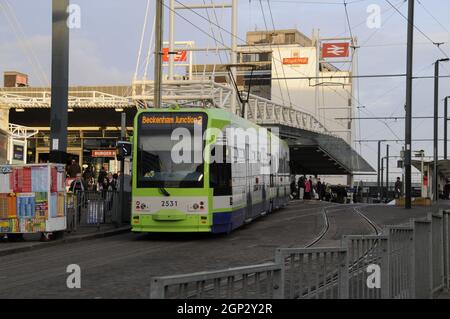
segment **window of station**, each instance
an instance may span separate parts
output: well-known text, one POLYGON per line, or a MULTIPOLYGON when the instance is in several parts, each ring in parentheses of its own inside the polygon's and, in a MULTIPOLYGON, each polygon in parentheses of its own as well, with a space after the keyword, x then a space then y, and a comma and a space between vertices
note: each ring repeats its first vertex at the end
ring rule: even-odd
POLYGON ((263 53, 246 53, 242 54, 242 61, 243 63, 258 62, 270 62, 272 58, 272 57, 271 53, 267 52, 263 53))
POLYGON ((286 34, 285 35, 285 43, 288 44, 294 44, 295 42, 295 33, 288 33, 286 34))

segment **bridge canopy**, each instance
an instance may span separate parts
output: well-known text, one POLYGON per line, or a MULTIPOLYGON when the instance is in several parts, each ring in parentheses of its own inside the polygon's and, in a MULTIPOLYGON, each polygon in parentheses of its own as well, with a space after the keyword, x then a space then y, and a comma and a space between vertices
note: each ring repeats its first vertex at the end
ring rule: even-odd
POLYGON ((280 136, 286 140, 290 149, 291 169, 293 174, 341 175, 370 175, 376 173, 375 169, 363 158, 347 143, 342 139, 338 137, 289 127, 280 126, 280 136))

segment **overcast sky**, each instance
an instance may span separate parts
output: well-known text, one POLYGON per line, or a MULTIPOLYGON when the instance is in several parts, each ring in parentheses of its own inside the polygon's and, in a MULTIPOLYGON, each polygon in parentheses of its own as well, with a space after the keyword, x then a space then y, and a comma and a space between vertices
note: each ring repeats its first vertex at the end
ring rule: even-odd
MULTIPOLYGON (((72 4, 78 4, 81 9, 81 28, 71 30, 70 85, 130 84, 135 69, 147 0, 72 0, 72 4)), ((51 0, 0 0, 0 71, 15 70, 29 74, 32 86, 48 85, 50 79, 51 13, 51 0)), ((383 74, 406 73, 406 20, 384 0, 346 0, 352 34, 359 40, 359 74, 383 74), (377 4, 381 9, 381 29, 370 29, 366 23, 368 6, 377 4)), ((310 37, 313 28, 319 28, 323 37, 350 36, 343 0, 276 1, 270 0, 270 7, 262 0, 267 27, 273 29, 270 13, 270 8, 276 28, 296 28, 310 37)), ((427 37, 416 30, 414 69, 415 75, 432 75, 434 71, 433 61, 450 53, 450 21, 447 16, 450 11, 450 1, 434 0, 420 0, 416 5, 416 25, 427 37), (444 52, 439 51, 429 40, 446 43, 440 47, 444 52)), ((360 116, 404 116, 405 78, 384 78, 380 79, 361 79, 359 92, 354 93, 363 107, 360 116)), ((178 41, 193 40, 200 46, 214 46, 214 41, 198 30, 210 31, 210 23, 184 10, 178 13, 193 23, 196 27, 178 17, 176 35, 178 41)), ((361 133, 356 139, 392 139, 404 137, 403 120, 385 122, 361 121, 361 133)), ((239 37, 244 39, 246 30, 266 30, 259 0, 239 0, 239 37)), ((414 80, 414 116, 433 116, 433 80, 414 80)), ((414 138, 433 138, 432 120, 415 120, 413 130, 414 138)), ((372 165, 376 165, 376 143, 361 144, 361 153, 372 165)), ((209 11, 211 20, 218 19, 220 25, 229 30, 229 14, 218 9, 216 16, 209 11)), ((450 80, 440 79, 440 98, 450 95, 450 80)), ((425 149, 427 155, 432 155, 432 143, 414 143, 413 149, 425 149)), ((407 4, 402 0, 390 0, 403 14, 407 15, 407 4)), ((212 51, 206 56, 197 56, 197 61, 219 59, 212 51)), ((229 36, 214 29, 216 37, 229 43, 229 36)), ((391 143, 394 156, 399 154, 402 144, 391 143)), ((450 64, 441 66, 442 75, 450 75, 450 64)), ((152 24, 154 1, 152 1, 149 19, 149 32, 152 24)), ((207 3, 212 0, 199 0, 193 1, 179 0, 183 3, 207 3)), ((440 133, 442 138, 443 131, 441 119, 440 133)), ((227 60, 226 55, 221 55, 222 60, 227 60)), ((393 159, 391 165, 397 164, 393 159)), ((207 17, 204 11, 200 13, 207 17)))

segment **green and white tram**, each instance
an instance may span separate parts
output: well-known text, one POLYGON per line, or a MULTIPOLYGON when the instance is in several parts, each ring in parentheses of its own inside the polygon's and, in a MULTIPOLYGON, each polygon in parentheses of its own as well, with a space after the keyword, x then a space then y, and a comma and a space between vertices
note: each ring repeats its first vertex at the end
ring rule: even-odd
POLYGON ((285 142, 264 128, 260 127, 225 110, 196 108, 182 109, 152 109, 139 111, 135 119, 132 202, 132 231, 137 232, 200 232, 227 233, 260 216, 271 212, 287 204, 289 200, 289 150, 285 142))

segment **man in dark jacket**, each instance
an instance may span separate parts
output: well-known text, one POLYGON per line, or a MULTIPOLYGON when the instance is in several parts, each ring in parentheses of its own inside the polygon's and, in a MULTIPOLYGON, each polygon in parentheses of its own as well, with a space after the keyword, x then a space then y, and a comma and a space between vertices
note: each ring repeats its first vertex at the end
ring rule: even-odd
POLYGON ((72 159, 71 164, 68 166, 67 171, 68 174, 70 178, 76 178, 77 174, 80 173, 81 173, 81 168, 79 164, 77 163, 75 159, 72 159))
POLYGON ((398 177, 396 182, 395 185, 395 198, 397 199, 401 197, 402 191, 402 183, 400 179, 400 177, 398 177))
POLYGON ((70 186, 69 191, 76 193, 77 192, 82 192, 87 190, 87 186, 85 182, 82 177, 81 173, 77 173, 79 174, 76 174, 76 179, 73 181, 72 182, 70 186))

